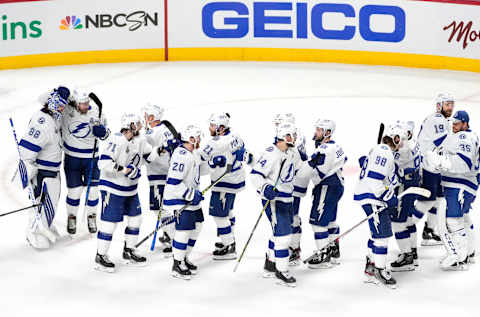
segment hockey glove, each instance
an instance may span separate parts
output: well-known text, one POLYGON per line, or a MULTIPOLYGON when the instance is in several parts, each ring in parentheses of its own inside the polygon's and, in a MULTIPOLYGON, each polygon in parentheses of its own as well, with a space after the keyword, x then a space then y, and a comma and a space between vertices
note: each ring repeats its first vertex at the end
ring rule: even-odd
POLYGON ((313 168, 323 165, 325 162, 325 154, 316 152, 318 153, 316 153, 313 154, 311 160, 307 163, 313 168))
POLYGON ((394 192, 393 188, 389 188, 391 189, 388 189, 382 194, 380 198, 387 204, 387 208, 390 209, 392 209, 397 208, 398 204, 398 200, 394 192))
POLYGON ((177 139, 169 139, 167 142, 167 148, 166 148, 168 152, 172 155, 174 151, 177 147, 181 145, 181 141, 177 139))
POLYGON ((278 193, 276 189, 272 185, 266 184, 263 189, 263 195, 267 200, 271 200, 276 199, 274 198, 278 196, 278 193))
POLYGON ((298 148, 298 150, 300 157, 302 161, 307 161, 308 159, 308 155, 303 151, 299 149, 301 148, 298 148))
POLYGON ((92 132, 95 137, 102 139, 107 135, 107 130, 104 125, 94 125, 93 128, 93 132, 92 132))
POLYGON ((129 164, 126 169, 125 171, 129 171, 127 172, 126 172, 125 176, 133 180, 140 178, 141 174, 139 169, 133 165, 131 164, 129 164))
POLYGON ((199 190, 195 190, 194 196, 191 202, 193 206, 194 205, 198 205, 203 199, 204 201, 204 198, 202 194, 199 190))

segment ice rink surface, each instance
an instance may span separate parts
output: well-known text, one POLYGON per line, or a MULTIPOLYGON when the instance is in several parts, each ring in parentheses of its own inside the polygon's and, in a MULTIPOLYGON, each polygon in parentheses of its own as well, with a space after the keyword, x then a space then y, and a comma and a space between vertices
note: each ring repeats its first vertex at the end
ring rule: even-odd
MULTIPOLYGON (((0 316, 126 316, 152 314, 160 316, 286 316, 366 316, 407 316, 425 314, 436 316, 475 316, 480 308, 478 297, 480 289, 480 262, 464 272, 442 272, 437 261, 443 253, 442 247, 419 247, 420 268, 413 272, 394 274, 399 286, 394 290, 362 283, 368 233, 366 224, 341 240, 341 265, 329 270, 311 270, 304 266, 293 268, 297 281, 297 288, 278 287, 271 279, 262 279, 264 255, 271 230, 266 217, 262 219, 238 271, 233 273, 234 261, 213 261, 211 254, 216 237, 215 223, 208 215, 209 194, 203 203, 206 220, 192 257, 199 267, 199 273, 189 282, 170 277, 172 260, 163 258, 160 253, 147 251, 150 240, 141 247, 150 264, 142 269, 120 265, 124 225, 117 227, 109 254, 119 269, 114 275, 93 270, 97 238, 85 235, 86 227, 73 241, 66 235, 65 186, 55 224, 64 237, 53 249, 41 252, 33 250, 25 242, 26 212, 0 218, 0 316)), ((188 123, 195 123, 203 128, 207 137, 207 119, 214 110, 230 112, 232 129, 242 136, 249 150, 259 152, 273 141, 272 116, 280 112, 294 112, 299 128, 307 138, 309 153, 313 150, 313 124, 317 118, 333 119, 337 122, 336 141, 343 146, 348 159, 345 175, 345 193, 339 207, 338 221, 342 233, 366 216, 353 201, 353 189, 359 173, 357 160, 375 145, 380 122, 390 122, 397 119, 415 120, 417 132, 423 118, 435 111, 434 97, 438 92, 449 91, 457 97, 456 110, 469 110, 472 130, 477 130, 480 113, 480 74, 463 72, 330 64, 284 63, 213 63, 176 62, 172 63, 139 63, 72 66, 0 71, 0 129, 3 143, 0 170, 0 213, 28 205, 28 199, 17 183, 10 182, 17 160, 17 152, 7 118, 12 115, 20 138, 25 131, 29 118, 40 106, 37 101, 39 95, 60 84, 90 89, 100 97, 111 129, 116 132, 121 113, 138 110, 148 101, 160 103, 167 108, 165 117, 178 127, 188 123)), ((241 250, 261 210, 259 199, 248 181, 247 189, 238 195, 235 208, 237 215, 237 253, 241 250)), ((303 220, 302 256, 307 257, 313 250, 313 233, 308 223, 311 201, 309 193, 302 201, 300 213, 303 220)), ((154 229, 155 216, 148 209, 148 184, 143 176, 139 188, 144 215, 140 238, 154 229)), ((394 260, 398 251, 395 240, 390 241, 389 259, 394 260)), ((472 213, 474 223, 480 228, 479 210, 475 202, 472 213)), ((201 188, 209 183, 203 177, 201 188)), ((420 234, 423 227, 422 221, 417 227, 420 234)))

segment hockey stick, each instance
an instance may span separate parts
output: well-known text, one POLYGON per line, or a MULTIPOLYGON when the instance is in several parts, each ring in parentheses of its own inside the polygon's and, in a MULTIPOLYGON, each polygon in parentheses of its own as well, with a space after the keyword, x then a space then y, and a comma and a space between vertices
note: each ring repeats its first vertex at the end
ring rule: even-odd
POLYGON ((161 215, 163 203, 163 198, 161 202, 160 201, 159 211, 155 228, 155 232, 153 236, 152 243, 150 249, 152 251, 154 251, 156 242, 157 233, 159 229, 159 227, 161 220, 161 215))
MULTIPOLYGON (((96 138, 95 137, 94 142, 93 151, 92 156, 87 184, 86 195, 83 211, 83 213, 80 219, 81 219, 81 223, 83 223, 83 219, 86 213, 86 207, 88 204, 88 199, 91 186, 91 182, 93 174, 94 162, 97 150, 97 145, 98 139, 96 138)), ((100 120, 101 118, 102 111, 103 105, 102 103, 96 95, 92 92, 89 95, 90 99, 95 102, 99 109, 98 119, 100 120)))
MULTIPOLYGON (((305 264, 317 256, 325 249, 329 246, 334 244, 342 238, 365 222, 373 217, 381 211, 386 208, 383 208, 371 214, 349 229, 332 241, 327 243, 321 248, 315 252, 310 257, 306 258, 303 262, 305 264)), ((406 195, 418 195, 427 198, 429 198, 431 194, 429 190, 423 188, 417 187, 411 187, 406 190, 397 196, 399 200, 406 195)))
POLYGON ((161 123, 165 125, 170 132, 171 132, 175 139, 179 139, 179 134, 173 125, 167 120, 163 120, 161 123))
MULTIPOLYGON (((239 258, 238 259, 232 272, 236 272, 237 269, 241 261, 255 231, 259 223, 259 222, 268 206, 271 201, 269 199, 265 204, 254 226, 246 243, 239 258)), ((281 163, 280 168, 279 174, 275 183, 274 188, 275 189, 280 179, 281 174, 285 161, 284 159, 281 163)))
POLYGON ((6 213, 0 214, 0 218, 1 217, 11 214, 15 213, 32 208, 38 207, 42 205, 40 204, 36 204, 26 207, 14 210, 6 213))
POLYGON ((30 232, 35 232, 38 228, 50 241, 55 242, 56 238, 50 230, 43 228, 41 217, 41 208, 43 201, 43 196, 40 200, 40 206, 38 206, 38 202, 36 201, 33 189, 31 184, 29 180, 25 164, 21 157, 20 148, 13 121, 11 117, 9 117, 10 124, 16 145, 19 158, 19 165, 23 167, 21 170, 19 166, 19 170, 22 181, 23 188, 27 188, 28 195, 32 205, 37 205, 36 209, 35 218, 30 228, 29 227, 30 232))
MULTIPOLYGON (((171 223, 176 219, 174 218, 178 218, 183 211, 189 206, 191 205, 191 202, 188 202, 187 204, 177 211, 176 210, 176 215, 174 215, 166 219, 153 231, 145 237, 135 245, 135 248, 137 248, 156 233, 159 230, 165 226, 171 223)), ((201 192, 202 194, 203 195, 224 178, 227 174, 231 172, 233 165, 229 164, 228 163, 226 171, 215 181, 208 186, 201 192)))
POLYGON ((377 144, 381 144, 382 140, 385 127, 384 123, 381 123, 379 129, 377 140, 377 144))

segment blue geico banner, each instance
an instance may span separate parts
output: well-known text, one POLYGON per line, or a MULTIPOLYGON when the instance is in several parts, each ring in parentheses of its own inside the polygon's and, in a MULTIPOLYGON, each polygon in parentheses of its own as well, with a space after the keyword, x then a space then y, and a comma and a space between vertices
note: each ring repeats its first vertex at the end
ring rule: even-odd
POLYGON ((202 26, 203 32, 208 38, 223 39, 242 38, 250 34, 255 38, 286 38, 307 39, 312 35, 318 39, 329 40, 351 40, 358 33, 364 41, 397 43, 404 40, 406 33, 406 13, 400 6, 390 5, 367 4, 357 8, 347 3, 332 3, 292 2, 253 2, 250 8, 243 2, 214 2, 206 3, 202 9, 202 26), (344 17, 341 27, 327 27, 325 21, 326 17, 333 14, 344 17), (389 27, 381 29, 371 21, 380 16, 393 20, 393 30, 389 27), (221 16, 223 19, 222 23, 215 23, 215 16, 221 16))

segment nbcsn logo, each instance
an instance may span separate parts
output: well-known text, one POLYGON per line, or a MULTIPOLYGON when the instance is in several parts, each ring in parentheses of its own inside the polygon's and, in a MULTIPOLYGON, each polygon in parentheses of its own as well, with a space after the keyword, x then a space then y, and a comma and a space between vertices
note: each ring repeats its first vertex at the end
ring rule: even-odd
POLYGON ((80 18, 79 18, 75 16, 66 16, 65 18, 61 20, 60 29, 62 30, 79 29, 83 28, 80 18))

